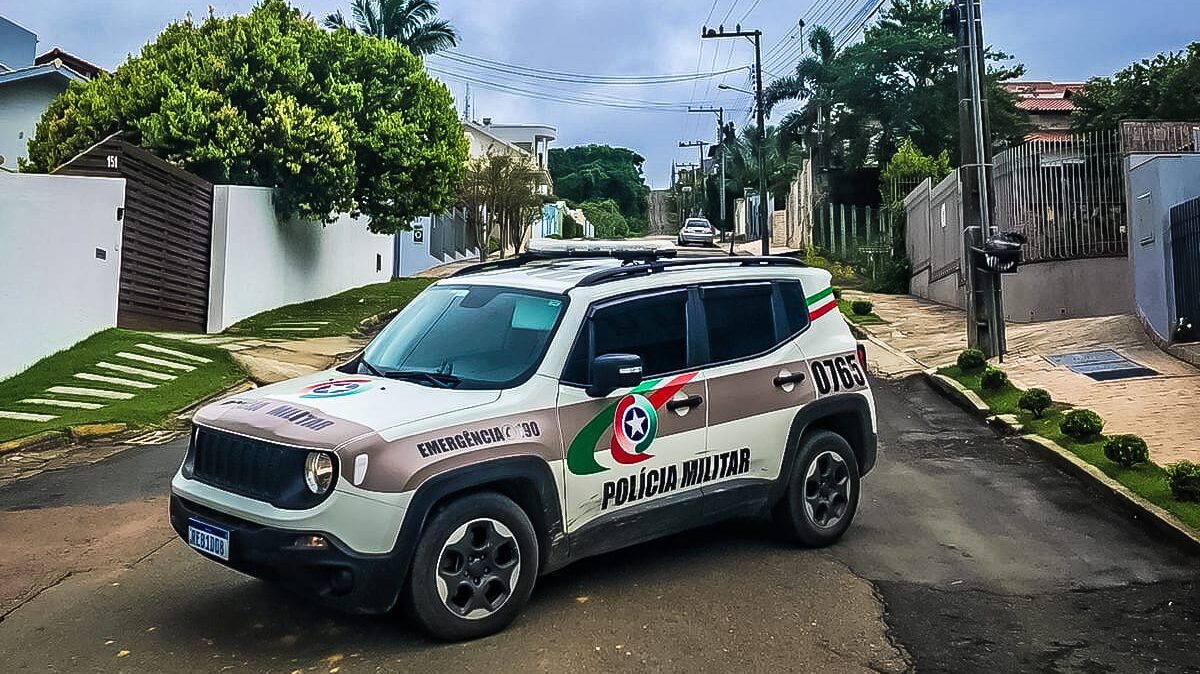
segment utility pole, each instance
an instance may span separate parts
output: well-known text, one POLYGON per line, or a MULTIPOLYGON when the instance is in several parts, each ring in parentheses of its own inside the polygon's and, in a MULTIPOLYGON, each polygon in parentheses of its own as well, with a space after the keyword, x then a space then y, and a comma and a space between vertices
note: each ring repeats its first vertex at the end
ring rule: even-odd
POLYGON ((679 147, 699 147, 699 169, 693 175, 693 184, 696 190, 694 197, 695 201, 695 208, 698 210, 703 208, 703 201, 701 196, 703 183, 704 147, 712 144, 704 141, 695 141, 679 142, 679 147))
POLYGON ((998 357, 1002 359, 1006 349, 1005 329, 1003 317, 1001 276, 996 270, 985 268, 976 251, 982 251, 998 232, 994 224, 994 193, 992 148, 988 108, 983 93, 986 72, 980 0, 956 0, 943 16, 944 27, 955 35, 958 49, 958 78, 961 157, 963 263, 967 266, 965 274, 968 281, 967 324, 968 345, 981 350, 987 358, 998 357))
POLYGON ((717 138, 717 146, 720 157, 720 175, 719 202, 720 216, 719 221, 722 231, 729 231, 731 247, 731 256, 733 252, 733 239, 732 232, 727 228, 726 213, 726 202, 725 149, 723 141, 724 124, 723 107, 712 108, 688 107, 688 113, 716 113, 718 117, 717 138))
POLYGON ((756 85, 755 92, 758 139, 757 148, 757 157, 759 169, 759 216, 761 240, 761 253, 764 257, 770 254, 771 231, 770 219, 767 209, 767 180, 765 166, 765 116, 763 102, 761 56, 761 30, 743 31, 740 24, 735 26, 735 32, 725 32, 724 27, 720 26, 716 29, 702 27, 702 38, 719 38, 744 37, 753 41, 755 48, 755 69, 756 85))
MULTIPOLYGON (((679 216, 678 223, 679 227, 682 228, 684 220, 684 200, 683 195, 690 188, 685 186, 680 188, 680 195, 677 199, 677 203, 679 216)), ((690 164, 676 164, 676 170, 681 173, 685 170, 690 169, 694 169, 696 165, 690 164)))

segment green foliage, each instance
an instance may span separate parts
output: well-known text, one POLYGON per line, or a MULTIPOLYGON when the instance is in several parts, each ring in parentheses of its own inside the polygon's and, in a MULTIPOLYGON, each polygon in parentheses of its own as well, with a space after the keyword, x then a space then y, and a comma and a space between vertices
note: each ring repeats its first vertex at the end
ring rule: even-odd
POLYGON ((616 206, 619 214, 627 218, 640 218, 643 222, 647 216, 649 190, 642 173, 643 157, 629 149, 592 144, 567 148, 551 148, 549 155, 549 170, 557 194, 574 202, 601 202, 610 199, 616 206))
POLYGON ((1184 460, 1179 462, 1168 465, 1165 469, 1167 473, 1169 487, 1174 498, 1180 501, 1200 502, 1200 464, 1184 460))
POLYGON ((1148 446, 1142 438, 1136 435, 1127 434, 1112 436, 1106 439, 1103 446, 1103 451, 1106 458, 1126 468, 1148 461, 1149 457, 1148 446))
POLYGON ((1041 418, 1046 409, 1048 409, 1052 403, 1052 399, 1049 393, 1043 389, 1037 388, 1033 388, 1023 392, 1018 401, 1018 407, 1028 411, 1036 418, 1041 418))
POLYGON ((858 274, 866 279, 863 286, 868 292, 887 294, 905 294, 909 292, 912 274, 910 261, 905 256, 877 259, 873 264, 862 263, 855 266, 858 274))
POLYGON ((463 175, 468 147, 446 86, 426 75, 421 61, 400 44, 339 30, 328 33, 284 0, 261 0, 248 15, 209 18, 198 24, 189 19, 173 24, 110 75, 102 75, 86 83, 74 83, 52 103, 38 125, 21 170, 47 173, 103 138, 115 124, 131 142, 212 182, 275 187, 275 206, 281 215, 327 221, 340 212, 370 216, 370 230, 384 234, 407 228, 413 217, 450 208, 463 175))
POLYGON ((581 224, 577 222, 570 212, 564 212, 563 217, 562 230, 563 228, 562 237, 566 239, 578 238, 583 236, 583 229, 581 224))
POLYGON ((394 280, 358 287, 331 296, 276 308, 247 318, 227 328, 226 333, 245 336, 278 337, 280 332, 269 329, 281 323, 313 321, 322 321, 322 325, 313 330, 304 332, 305 337, 323 337, 354 334, 359 329, 360 323, 368 318, 403 308, 431 283, 434 279, 415 277, 394 280))
POLYGON ((1200 79, 1200 42, 1193 42, 1185 51, 1161 54, 1152 59, 1140 61, 1117 73, 1112 78, 1094 78, 1073 100, 1077 108, 1072 120, 1075 128, 1080 131, 1116 129, 1120 121, 1129 119, 1181 121, 1195 121, 1200 118, 1200 88, 1196 87, 1200 79))
MULTIPOLYGON (((924 153, 916 146, 910 138, 906 138, 889 160, 881 175, 881 182, 885 190, 895 186, 915 186, 928 177, 936 185, 953 171, 949 151, 944 149, 936 156, 931 156, 924 153)), ((902 202, 909 190, 901 190, 889 195, 889 200, 902 202)))
POLYGON ((851 308, 854 314, 861 316, 864 316, 872 313, 873 307, 873 302, 862 300, 856 300, 851 303, 851 308))
MULTIPOLYGON (((944 150, 957 159, 959 144, 956 45, 953 37, 941 28, 942 11, 950 4, 945 0, 894 0, 876 23, 865 30, 863 41, 838 52, 834 35, 818 25, 809 33, 810 49, 791 75, 775 80, 765 92, 768 109, 780 101, 797 98, 805 103, 780 121, 781 135, 789 143, 801 143, 815 150, 818 166, 837 168, 862 167, 892 156, 907 138, 924 154, 937 156, 944 150)), ((1016 98, 1002 89, 1004 82, 1024 75, 1023 66, 1004 67, 1009 56, 989 49, 986 86, 994 143, 1000 147, 1019 142, 1026 133, 1027 116, 1016 108, 1016 98)))
POLYGON ((1061 432, 1070 437, 1080 440, 1096 437, 1101 433, 1104 423, 1100 416, 1091 410, 1083 409, 1073 409, 1064 414, 1060 426, 1061 432))
POLYGON ((981 377, 980 383, 982 387, 987 390, 996 391, 1001 389, 1010 382, 1007 375, 1004 371, 997 368, 988 367, 984 371, 981 377))
POLYGON ((500 239, 493 236, 488 239, 487 252, 489 256, 499 252, 500 248, 500 239))
POLYGON ((969 348, 962 351, 957 357, 956 364, 961 371, 966 372, 973 372, 983 369, 986 365, 986 360, 982 351, 974 348, 969 348))
POLYGON ((599 239, 620 238, 628 236, 630 232, 627 220, 620 212, 616 203, 611 199, 606 199, 599 201, 586 201, 579 206, 587 219, 594 227, 594 237, 599 239))
POLYGON ((541 212, 543 200, 536 190, 541 173, 526 156, 515 154, 488 153, 467 163, 466 172, 456 202, 466 210, 468 223, 476 233, 478 241, 483 241, 493 229, 505 243, 504 248, 518 249, 530 222, 541 212))
POLYGON ((350 25, 339 10, 326 16, 322 24, 333 30, 341 28, 378 38, 395 40, 406 47, 415 54, 421 55, 430 54, 457 46, 458 35, 447 20, 437 19, 438 7, 436 0, 353 0, 351 9, 354 25, 350 25))

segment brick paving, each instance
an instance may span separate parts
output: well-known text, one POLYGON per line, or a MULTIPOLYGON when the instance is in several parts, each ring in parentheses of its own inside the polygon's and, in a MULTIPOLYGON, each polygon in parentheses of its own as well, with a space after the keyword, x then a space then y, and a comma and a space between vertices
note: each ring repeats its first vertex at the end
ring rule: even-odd
MULTIPOLYGON (((1162 352, 1148 339, 1136 317, 1123 315, 1025 324, 1009 323, 1007 330, 1009 352, 1000 366, 1020 388, 1044 387, 1055 400, 1094 410, 1104 418, 1107 433, 1135 433, 1146 439, 1155 463, 1165 464, 1184 459, 1200 462, 1200 369, 1162 352), (1159 376, 1101 382, 1047 362, 1045 356, 1110 348, 1128 359, 1159 372, 1159 376)), ((846 291, 846 298, 861 296, 875 303, 875 312, 886 324, 863 327, 875 337, 927 367, 950 365, 965 346, 965 312, 910 296, 878 295, 846 291)))

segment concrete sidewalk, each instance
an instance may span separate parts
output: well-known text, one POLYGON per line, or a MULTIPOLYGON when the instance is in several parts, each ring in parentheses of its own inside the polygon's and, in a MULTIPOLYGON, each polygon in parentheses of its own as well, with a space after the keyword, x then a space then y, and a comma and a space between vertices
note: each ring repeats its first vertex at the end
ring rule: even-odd
MULTIPOLYGON (((1106 433, 1132 433, 1142 436, 1149 444, 1152 460, 1161 465, 1184 459, 1200 462, 1200 448, 1195 441, 1200 433, 1200 370, 1161 351, 1148 338, 1134 316, 1108 316, 1027 324, 1011 323, 1007 324, 1008 354, 1001 366, 1019 388, 1045 388, 1056 401, 1094 410, 1105 420, 1106 433), (1101 382, 1046 361, 1047 356, 1110 348, 1131 361, 1159 372, 1157 376, 1101 382)), ((953 364, 959 352, 966 347, 965 312, 909 296, 869 294, 846 290, 845 297, 870 299, 884 324, 860 326, 872 336, 928 368, 953 364)))

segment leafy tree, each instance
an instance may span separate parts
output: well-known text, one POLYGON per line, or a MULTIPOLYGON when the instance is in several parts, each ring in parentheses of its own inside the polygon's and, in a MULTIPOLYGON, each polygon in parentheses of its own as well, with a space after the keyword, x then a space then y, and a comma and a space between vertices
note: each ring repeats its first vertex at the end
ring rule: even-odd
MULTIPOLYGON (((489 234, 494 230, 501 245, 499 251, 502 257, 507 248, 518 250, 536 210, 542 206, 542 200, 535 190, 541 173, 525 156, 489 153, 469 161, 458 197, 458 204, 466 209, 468 224, 476 229, 478 242, 490 241, 489 234)), ((481 260, 486 258, 486 253, 481 245, 481 260)))
POLYGON ((594 236, 600 239, 625 237, 629 235, 629 227, 626 219, 621 213, 616 202, 610 198, 597 201, 588 201, 580 204, 580 208, 587 219, 594 226, 594 236))
POLYGON ((755 124, 747 125, 739 132, 735 132, 733 125, 729 123, 723 131, 722 145, 727 155, 726 178, 732 190, 727 196, 727 204, 732 193, 734 199, 742 197, 744 189, 758 190, 760 172, 766 171, 768 189, 779 205, 785 199, 791 181, 801 169, 803 158, 800 146, 785 144, 776 126, 766 126, 764 136, 760 137, 755 124), (764 145, 763 168, 759 165, 758 147, 764 145))
MULTIPOLYGON (((805 104, 781 122, 787 142, 803 141, 807 147, 817 149, 817 159, 826 166, 845 168, 860 167, 893 155, 903 140, 910 139, 923 153, 935 155, 946 149, 957 159, 959 142, 957 78, 957 55, 954 38, 941 28, 942 11, 950 4, 945 0, 894 0, 879 22, 866 30, 863 41, 838 52, 829 32, 819 27, 809 36, 813 54, 799 62, 793 75, 770 85, 767 100, 773 105, 788 99, 805 100, 805 104)), ((1011 58, 999 51, 988 50, 989 68, 986 86, 994 143, 999 147, 1022 141, 1026 131, 1026 116, 1015 107, 1016 98, 1003 89, 1003 83, 1024 74, 1023 66, 1003 66, 1011 58)))
POLYGON ((943 150, 936 157, 922 153, 911 139, 905 139, 891 158, 881 174, 881 182, 889 201, 903 205, 903 200, 911 190, 927 178, 937 184, 953 171, 949 151, 943 150))
POLYGON ((1191 44, 1185 51, 1161 54, 1152 59, 1140 61, 1117 73, 1112 78, 1094 78, 1074 99, 1077 109, 1073 117, 1073 124, 1078 131, 1115 129, 1122 120, 1135 119, 1175 121, 1194 121, 1200 118, 1200 41, 1191 44))
POLYGON ((86 83, 74 83, 53 102, 38 125, 22 170, 48 172, 97 142, 115 126, 132 142, 213 182, 275 187, 275 206, 282 215, 327 221, 340 212, 369 216, 371 231, 388 234, 406 228, 417 215, 443 211, 454 202, 469 149, 447 88, 426 74, 419 59, 399 44, 345 31, 326 32, 284 0, 261 0, 248 15, 176 22, 110 75, 102 75, 86 83))
POLYGON ((635 218, 645 221, 647 215, 649 191, 642 172, 644 158, 632 150, 604 145, 593 144, 566 148, 551 148, 549 155, 549 169, 557 195, 576 202, 611 200, 615 202, 620 213, 627 218, 635 218))
POLYGON ((457 45, 458 34, 447 20, 436 18, 438 14, 438 4, 436 0, 352 0, 351 13, 354 22, 351 26, 339 10, 326 16, 323 22, 326 27, 334 30, 341 28, 379 38, 395 40, 417 55, 425 55, 449 49, 457 45))

